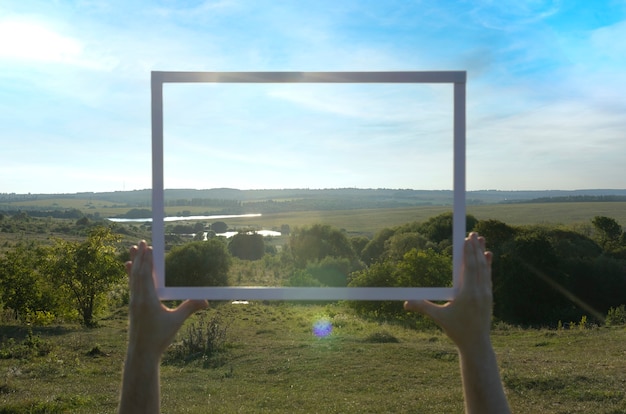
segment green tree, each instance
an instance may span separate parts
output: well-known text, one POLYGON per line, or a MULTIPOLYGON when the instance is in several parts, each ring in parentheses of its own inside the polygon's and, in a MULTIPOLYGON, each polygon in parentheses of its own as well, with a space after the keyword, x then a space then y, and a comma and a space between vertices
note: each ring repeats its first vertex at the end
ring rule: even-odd
POLYGON ((448 287, 452 286, 452 260, 450 256, 445 254, 439 253, 432 249, 422 250, 412 249, 404 255, 403 259, 398 264, 398 277, 397 286, 404 287, 448 287))
POLYGON ((215 233, 219 234, 224 233, 228 230, 228 226, 225 222, 221 221, 217 221, 213 223, 212 223, 210 227, 215 233))
POLYGON ((313 276, 306 270, 302 269, 298 269, 287 279, 284 281, 284 285, 288 287, 321 287, 322 285, 318 279, 313 276))
POLYGON ((228 253, 224 244, 215 238, 207 241, 196 241, 187 243, 183 245, 174 247, 167 255, 165 263, 166 283, 167 286, 226 286, 228 283, 228 273, 231 262, 231 258, 228 253))
POLYGON ((479 220, 474 229, 477 232, 486 239, 487 247, 495 253, 503 248, 504 244, 512 240, 516 232, 515 228, 512 227, 501 221, 493 219, 479 220))
POLYGON ((347 258, 351 260, 355 257, 352 247, 345 234, 341 231, 329 225, 319 224, 315 224, 309 227, 298 229, 292 232, 289 242, 290 249, 296 262, 300 267, 304 267, 309 261, 315 261, 320 260, 328 256, 339 258, 347 258))
POLYGON ((248 234, 244 232, 240 232, 232 237, 229 242, 228 247, 229 252, 234 256, 243 260, 259 260, 265 255, 265 244, 263 236, 257 233, 248 234))
POLYGON ((352 264, 350 260, 346 258, 340 258, 327 256, 321 260, 307 263, 306 272, 319 282, 320 286, 337 287, 346 287, 348 283, 348 276, 352 268, 352 264))
MULTIPOLYGON (((399 262, 389 259, 377 262, 365 269, 353 273, 348 287, 447 287, 452 285, 452 261, 450 256, 437 252, 432 249, 422 250, 412 249, 404 255, 399 262)), ((348 301, 349 305, 361 314, 373 314, 377 316, 392 317, 397 317, 405 315, 401 301, 348 301)))
POLYGON ((595 216, 592 221, 592 223, 597 232, 597 240, 604 250, 612 250, 616 248, 620 245, 620 238, 623 232, 621 227, 615 219, 603 216, 595 216))
POLYGON ((425 237, 419 233, 415 232, 407 232, 405 233, 397 233, 392 236, 386 241, 385 246, 386 255, 393 260, 401 260, 404 256, 407 253, 413 249, 423 250, 429 247, 433 247, 433 243, 431 242, 425 237))
POLYGON ((377 233, 371 241, 365 246, 361 252, 361 259, 366 265, 370 265, 382 259, 385 251, 385 244, 387 240, 395 234, 395 230, 388 228, 384 228, 377 233))
POLYGON ((48 270, 53 282, 59 287, 67 291, 84 324, 89 327, 94 325, 95 313, 99 306, 104 303, 106 295, 112 286, 122 280, 124 276, 124 268, 116 253, 116 247, 120 239, 119 235, 115 234, 107 227, 99 226, 90 230, 87 239, 82 242, 77 242, 58 240, 51 251, 48 270))
MULTIPOLYGON (((453 222, 453 216, 452 212, 440 214, 429 219, 420 225, 417 231, 424 235, 429 240, 435 243, 440 243, 444 241, 452 242, 453 222)), ((472 215, 466 215, 466 231, 471 231, 479 221, 472 215)))
POLYGON ((13 310, 16 319, 26 315, 28 311, 56 311, 56 299, 52 288, 46 281, 40 271, 42 258, 45 254, 42 248, 32 243, 27 245, 20 243, 0 258, 0 298, 5 306, 13 310))
POLYGON ((349 239, 351 245, 353 250, 358 257, 360 258, 362 252, 365 247, 370 241, 370 239, 364 236, 354 236, 349 239))
MULTIPOLYGON (((389 260, 384 261, 377 261, 367 268, 360 271, 354 272, 351 276, 351 280, 348 287, 393 287, 397 285, 397 268, 396 264, 389 260)), ((399 301, 347 301, 348 305, 354 309, 358 314, 368 314, 376 316, 390 316, 397 315, 404 311, 402 309, 403 304, 399 301)))

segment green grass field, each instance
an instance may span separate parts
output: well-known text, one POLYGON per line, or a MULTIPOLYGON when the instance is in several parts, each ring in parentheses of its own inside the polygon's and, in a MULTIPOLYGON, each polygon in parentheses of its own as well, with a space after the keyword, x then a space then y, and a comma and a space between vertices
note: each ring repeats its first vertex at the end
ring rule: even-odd
MULTIPOLYGON (((243 412, 265 413, 378 413, 382 412, 459 413, 463 408, 457 355, 453 344, 435 327, 419 331, 396 325, 361 319, 341 304, 320 305, 252 303, 248 305, 219 304, 204 313, 209 316, 218 316, 221 325, 227 328, 226 346, 218 354, 208 358, 163 364, 163 413, 243 412), (317 338, 312 333, 312 325, 323 317, 332 322, 333 332, 328 338, 317 338)), ((0 318, 0 413, 113 413, 116 407, 126 343, 126 309, 116 309, 93 330, 71 325, 32 328, 33 334, 28 336, 28 327, 15 325, 8 314, 0 318)), ((626 327, 578 328, 575 323, 571 330, 534 330, 498 325, 492 334, 507 394, 515 413, 626 413, 626 327)), ((285 224, 294 227, 326 222, 354 234, 371 234, 383 228, 426 219, 448 210, 443 206, 405 209, 326 211, 268 215, 251 219, 225 220, 229 226, 273 228, 285 224)), ((480 219, 497 219, 513 225, 534 224, 588 225, 595 215, 606 215, 626 224, 626 203, 597 203, 521 204, 472 206, 467 211, 480 219)), ((0 233, 0 243, 10 245, 20 239, 50 239, 51 235, 45 230, 40 233, 0 233)), ((86 209, 105 215, 110 205, 86 209)))
MULTIPOLYGON (((211 358, 162 364, 162 408, 164 413, 235 413, 239 412, 280 413, 377 413, 385 412, 460 413, 463 409, 457 354, 452 343, 436 328, 417 331, 393 325, 360 319, 341 305, 301 305, 252 303, 248 305, 221 304, 205 312, 208 317, 217 315, 221 326, 226 327, 226 347, 211 358), (332 321, 333 330, 330 336, 321 339, 312 334, 313 323, 322 318, 332 321)), ((0 327, 0 335, 3 339, 0 355, 0 413, 113 413, 116 408, 126 341, 126 315, 122 308, 101 322, 100 328, 86 329, 76 326, 33 328, 37 345, 19 345, 25 340, 27 328, 6 323, 0 327), (18 338, 12 346, 9 337, 18 338)), ((493 340, 507 394, 514 413, 626 413, 626 327, 560 330, 523 330, 506 326, 494 329, 493 340)))
MULTIPOLYGON (((226 220, 230 226, 249 226, 280 227, 281 223, 293 226, 302 226, 322 222, 351 231, 367 233, 413 221, 422 221, 446 211, 452 211, 450 206, 420 206, 407 208, 377 209, 336 210, 265 214, 260 218, 232 219, 226 220)), ((558 224, 569 225, 573 223, 589 223, 592 218, 598 215, 612 217, 622 224, 626 223, 626 202, 565 202, 561 203, 533 203, 468 205, 467 214, 472 214, 479 219, 497 219, 512 225, 539 224, 558 224)), ((28 201, 12 204, 12 208, 23 207, 77 209, 90 214, 98 213, 103 218, 124 215, 130 208, 126 206, 100 201, 94 201, 86 199, 52 199, 28 201)), ((191 214, 207 214, 207 207, 166 207, 166 214, 174 215, 185 209, 191 214)))

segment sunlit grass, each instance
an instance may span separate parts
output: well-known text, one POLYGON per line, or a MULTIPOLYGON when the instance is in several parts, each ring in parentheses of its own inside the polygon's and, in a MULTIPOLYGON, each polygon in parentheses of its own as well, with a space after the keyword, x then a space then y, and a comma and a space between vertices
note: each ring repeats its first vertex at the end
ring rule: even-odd
MULTIPOLYGON (((357 413, 402 412, 461 412, 463 406, 457 354, 454 346, 438 329, 416 331, 391 323, 362 319, 340 304, 309 305, 274 302, 266 304, 254 302, 247 305, 215 304, 203 314, 228 324, 226 344, 213 358, 219 358, 218 364, 202 358, 180 363, 163 365, 163 412, 245 412, 328 412, 357 413), (316 322, 324 319, 333 326, 328 336, 316 336, 313 330, 316 322)), ((514 412, 573 413, 626 413, 626 369, 626 331, 625 327, 561 330, 527 330, 501 324, 493 331, 493 341, 500 364, 504 383, 514 412)), ((86 413, 115 411, 126 344, 126 312, 118 312, 94 329, 71 326, 33 328, 33 335, 51 345, 48 354, 0 359, 0 407, 12 407, 12 412, 67 412, 86 413), (49 411, 34 411, 37 404, 49 411)), ((28 330, 5 321, 0 330, 3 347, 12 336, 18 344, 27 338, 28 330)))

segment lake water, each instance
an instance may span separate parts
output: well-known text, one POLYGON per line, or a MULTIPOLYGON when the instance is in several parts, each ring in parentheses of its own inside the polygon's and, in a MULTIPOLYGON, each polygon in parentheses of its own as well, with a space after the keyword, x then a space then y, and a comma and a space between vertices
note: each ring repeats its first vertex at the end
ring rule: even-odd
MULTIPOLYGON (((270 230, 256 230, 254 233, 260 234, 264 237, 277 237, 282 235, 281 232, 270 230)), ((222 233, 218 233, 217 236, 222 236, 228 238, 229 238, 239 233, 236 231, 230 231, 228 232, 222 233)), ((252 234, 253 232, 248 232, 248 234, 252 234)))
MULTIPOLYGON (((243 218, 258 217, 262 215, 259 213, 252 214, 228 215, 212 215, 190 216, 173 216, 165 217, 164 220, 166 222, 183 221, 202 220, 212 220, 234 218, 243 218)), ((113 222, 120 223, 139 223, 152 222, 152 217, 148 218, 140 218, 136 219, 124 218, 108 218, 108 220, 113 222)))
MULTIPOLYGON (((172 216, 163 218, 165 222, 167 222, 201 220, 213 220, 235 218, 248 218, 261 216, 263 214, 257 213, 251 213, 253 214, 230 215, 212 215, 190 216, 172 216)), ((141 223, 152 222, 152 218, 140 218, 136 219, 122 218, 108 218, 109 221, 120 223, 141 223)), ((270 230, 258 230, 254 233, 260 234, 264 237, 277 237, 282 235, 281 232, 270 230)), ((228 231, 228 232, 216 234, 218 236, 229 238, 237 234, 237 231, 228 231)), ((194 237, 194 233, 187 236, 194 237)), ((206 240, 206 233, 204 233, 204 237, 206 240)))

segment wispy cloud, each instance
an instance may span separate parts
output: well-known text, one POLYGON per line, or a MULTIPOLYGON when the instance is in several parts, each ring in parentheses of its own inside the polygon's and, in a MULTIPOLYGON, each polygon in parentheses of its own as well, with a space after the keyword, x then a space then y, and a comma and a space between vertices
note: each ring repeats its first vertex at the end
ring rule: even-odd
MULTIPOLYGON (((0 172, 11 179, 0 184, 0 191, 43 191, 65 185, 68 191, 119 189, 122 181, 128 189, 150 187, 150 113, 149 74, 151 70, 338 70, 468 70, 468 185, 473 188, 544 188, 623 187, 624 168, 619 156, 624 153, 626 62, 626 8, 621 2, 507 1, 452 2, 356 1, 281 2, 228 0, 135 2, 67 1, 32 1, 0 4, 0 48, 0 119, 3 150, 0 154, 0 172), (45 182, 52 176, 62 177, 52 184, 45 182)), ((250 188, 272 181, 276 185, 380 185, 417 186, 402 177, 421 178, 432 188, 449 187, 449 143, 438 145, 437 136, 448 136, 451 123, 451 88, 401 93, 365 89, 285 88, 276 84, 257 95, 232 89, 217 96, 199 87, 179 96, 173 89, 166 92, 166 120, 188 152, 172 153, 182 164, 202 166, 220 162, 226 173, 211 179, 250 188), (196 123, 209 122, 219 145, 196 134, 196 123), (277 158, 285 168, 272 167, 277 158)), ((190 176, 169 178, 183 185, 190 176)))

